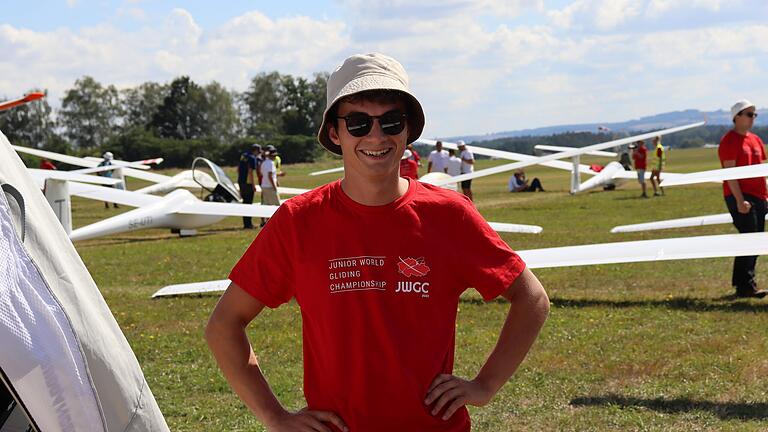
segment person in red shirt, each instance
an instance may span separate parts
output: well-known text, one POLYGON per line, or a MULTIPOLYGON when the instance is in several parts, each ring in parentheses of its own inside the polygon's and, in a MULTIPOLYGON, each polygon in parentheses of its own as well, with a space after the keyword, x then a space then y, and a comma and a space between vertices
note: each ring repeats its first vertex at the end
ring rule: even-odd
MULTIPOLYGON (((746 100, 740 100, 730 109, 734 127, 722 137, 718 150, 718 155, 723 168, 760 164, 766 159, 764 145, 761 139, 750 131, 757 116, 755 105, 746 100)), ((723 192, 726 204, 732 217, 734 225, 740 233, 761 232, 765 231, 766 202, 768 195, 765 177, 731 180, 723 182, 723 192)), ((755 278, 756 256, 735 257, 731 283, 735 288, 737 297, 766 297, 768 291, 758 289, 755 278)))
POLYGON ((422 164, 420 160, 421 159, 419 154, 415 149, 412 143, 409 143, 406 148, 406 149, 410 151, 411 153, 410 159, 416 162, 418 167, 422 166, 422 164))
POLYGON ((401 159, 400 164, 400 176, 406 178, 418 179, 418 165, 416 161, 412 157, 412 153, 410 150, 406 149, 401 159))
POLYGON ((42 158, 40 163, 39 166, 40 169, 49 170, 57 170, 57 167, 50 161, 48 159, 42 158))
POLYGON ((647 151, 644 141, 638 141, 633 151, 632 156, 637 174, 638 181, 641 185, 642 191, 641 197, 648 198, 647 191, 646 192, 645 174, 647 166, 647 151))
POLYGON ((343 157, 345 178, 291 199, 282 204, 230 273, 231 284, 213 311, 206 329, 206 339, 223 373, 243 401, 269 431, 470 431, 470 421, 466 405, 485 406, 517 369, 534 342, 548 314, 549 301, 541 284, 516 253, 492 230, 465 195, 399 176, 400 161, 407 143, 420 137, 425 119, 420 103, 410 92, 404 68, 393 58, 377 53, 351 56, 328 78, 327 105, 317 139, 328 150, 343 157), (295 412, 286 411, 269 388, 244 329, 266 307, 275 308, 295 298, 302 315, 304 375, 304 394, 308 408, 295 412), (472 380, 453 375, 457 309, 461 293, 472 286, 487 300, 503 295, 511 304, 495 348, 472 380))

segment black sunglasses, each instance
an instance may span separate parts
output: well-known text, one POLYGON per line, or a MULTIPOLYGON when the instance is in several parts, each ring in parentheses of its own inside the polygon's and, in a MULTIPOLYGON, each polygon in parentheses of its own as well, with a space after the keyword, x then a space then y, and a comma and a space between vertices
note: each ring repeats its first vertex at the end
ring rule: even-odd
POLYGON ((743 112, 738 114, 738 115, 742 115, 746 116, 750 118, 757 118, 758 116, 759 115, 755 112, 743 112))
POLYGON ((384 133, 388 135, 396 135, 400 133, 404 130, 405 124, 406 114, 399 110, 391 110, 379 116, 372 116, 366 113, 358 112, 354 112, 342 117, 338 115, 337 119, 344 119, 348 133, 355 137, 364 137, 371 131, 374 119, 378 119, 381 128, 384 133))

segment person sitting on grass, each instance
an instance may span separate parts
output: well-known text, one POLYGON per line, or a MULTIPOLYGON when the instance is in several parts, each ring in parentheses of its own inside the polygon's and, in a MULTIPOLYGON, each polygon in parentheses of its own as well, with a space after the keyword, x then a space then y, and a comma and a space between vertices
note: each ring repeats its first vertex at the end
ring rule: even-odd
POLYGON ((523 170, 517 170, 510 178, 508 184, 508 192, 537 192, 535 191, 545 192, 539 179, 535 177, 529 185, 523 170))

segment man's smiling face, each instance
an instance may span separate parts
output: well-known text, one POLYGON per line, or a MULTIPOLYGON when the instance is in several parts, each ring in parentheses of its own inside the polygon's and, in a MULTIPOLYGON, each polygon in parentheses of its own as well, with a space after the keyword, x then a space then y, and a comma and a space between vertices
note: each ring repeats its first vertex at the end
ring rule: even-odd
MULTIPOLYGON (((386 119, 383 126, 381 115, 396 112, 405 113, 405 104, 401 101, 393 101, 389 102, 360 99, 355 101, 342 101, 337 110, 337 117, 346 117, 360 113, 376 117, 370 130, 366 135, 359 137, 353 136, 348 129, 348 120, 341 118, 329 124, 329 136, 332 142, 341 146, 343 155, 346 178, 354 177, 374 180, 399 176, 399 164, 405 149, 408 133, 408 124, 398 133, 392 136, 386 133, 381 128, 389 123, 386 119)), ((401 117, 399 121, 406 122, 406 117, 401 117)))

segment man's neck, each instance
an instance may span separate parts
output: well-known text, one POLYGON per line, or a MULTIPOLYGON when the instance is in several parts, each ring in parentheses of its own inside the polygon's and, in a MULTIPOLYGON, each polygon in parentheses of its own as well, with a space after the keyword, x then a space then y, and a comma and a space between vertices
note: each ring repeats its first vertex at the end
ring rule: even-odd
POLYGON ((354 201, 360 204, 371 206, 379 206, 389 204, 405 194, 408 190, 409 184, 408 180, 398 176, 378 181, 371 181, 367 179, 361 179, 345 176, 341 183, 342 190, 354 201))
POLYGON ((748 128, 739 128, 735 127, 734 126, 733 131, 741 135, 745 136, 749 133, 750 129, 748 128))

